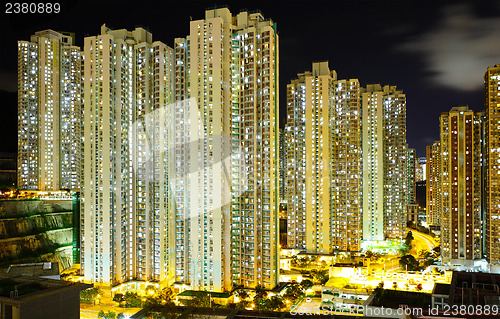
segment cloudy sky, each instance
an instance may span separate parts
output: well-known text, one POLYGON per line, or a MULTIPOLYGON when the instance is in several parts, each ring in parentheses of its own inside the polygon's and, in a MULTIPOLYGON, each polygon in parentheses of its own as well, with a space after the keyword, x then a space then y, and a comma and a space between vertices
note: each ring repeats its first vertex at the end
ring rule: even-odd
MULTIPOLYGON (((224 1, 216 5, 227 4, 234 13, 244 9, 261 11, 265 17, 277 22, 280 39, 280 105, 283 118, 286 100, 284 93, 287 84, 296 74, 311 69, 312 61, 329 60, 331 69, 336 69, 339 78, 358 78, 362 85, 377 83, 395 85, 407 94, 407 136, 410 147, 416 148, 418 156, 425 156, 425 147, 438 138, 440 113, 458 105, 467 105, 478 111, 483 109, 483 76, 487 67, 500 63, 500 1, 426 1, 422 0, 362 1, 357 0, 341 1, 269 0, 265 1, 224 1)), ((56 30, 75 32, 78 44, 82 45, 84 36, 98 34, 101 24, 106 23, 112 28, 133 28, 139 25, 147 27, 156 39, 172 45, 174 37, 185 36, 189 28, 189 19, 203 19, 205 9, 215 3, 204 1, 140 1, 98 2, 75 0, 62 3, 61 14, 5 14, 3 7, 0 19, 0 91, 16 92, 16 40, 26 40, 36 31, 50 28, 56 30)), ((8 138, 0 141, 0 151, 16 149, 15 100, 4 99, 1 106, 9 119, 1 132, 11 132, 8 138)))

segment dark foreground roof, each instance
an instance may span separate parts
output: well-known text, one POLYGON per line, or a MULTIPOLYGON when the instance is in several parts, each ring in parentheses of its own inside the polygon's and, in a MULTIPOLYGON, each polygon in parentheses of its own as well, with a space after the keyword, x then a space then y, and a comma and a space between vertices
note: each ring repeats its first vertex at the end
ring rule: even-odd
POLYGON ((5 298, 20 300, 42 294, 50 294, 63 291, 70 289, 74 289, 83 290, 92 287, 93 285, 50 279, 31 276, 11 275, 13 274, 0 273, 0 299, 5 298))
MULTIPOLYGON (((296 314, 294 315, 289 312, 278 312, 262 311, 244 310, 224 308, 199 308, 174 306, 167 310, 171 314, 181 315, 176 319, 190 319, 194 315, 225 317, 225 319, 305 319, 321 319, 319 318, 328 319, 353 319, 353 316, 341 315, 329 315, 319 314, 315 315, 301 314, 296 314)), ((144 319, 146 315, 150 311, 160 311, 163 309, 157 309, 145 308, 134 315, 129 319, 144 319)), ((377 317, 362 317, 369 319, 374 319, 377 317)))

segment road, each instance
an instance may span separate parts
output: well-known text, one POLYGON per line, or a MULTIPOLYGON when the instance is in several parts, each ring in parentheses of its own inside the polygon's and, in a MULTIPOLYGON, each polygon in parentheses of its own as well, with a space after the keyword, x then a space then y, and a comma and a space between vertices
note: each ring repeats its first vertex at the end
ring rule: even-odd
POLYGON ((416 240, 415 247, 417 250, 419 245, 423 250, 425 248, 426 250, 431 251, 436 245, 434 241, 431 236, 424 234, 412 229, 412 232, 414 239, 415 242, 416 240))

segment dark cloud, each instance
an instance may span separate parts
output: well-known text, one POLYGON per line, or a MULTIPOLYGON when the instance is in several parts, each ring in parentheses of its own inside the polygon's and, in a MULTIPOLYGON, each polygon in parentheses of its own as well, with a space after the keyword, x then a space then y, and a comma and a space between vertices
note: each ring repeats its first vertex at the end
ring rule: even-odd
POLYGON ((476 90, 482 86, 482 77, 487 67, 500 63, 500 43, 499 39, 500 29, 500 19, 496 17, 477 17, 469 5, 452 5, 444 8, 445 12, 444 18, 437 24, 436 28, 417 37, 403 44, 399 48, 409 52, 421 52, 425 58, 426 67, 432 81, 437 84, 455 89, 466 91, 476 90))

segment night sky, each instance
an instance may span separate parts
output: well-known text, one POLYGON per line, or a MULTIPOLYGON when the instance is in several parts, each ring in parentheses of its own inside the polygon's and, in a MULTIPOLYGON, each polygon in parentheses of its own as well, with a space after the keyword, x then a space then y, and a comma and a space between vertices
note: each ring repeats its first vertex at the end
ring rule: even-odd
POLYGON ((345 0, 341 1, 227 1, 216 3, 205 1, 123 1, 115 2, 74 0, 62 2, 61 14, 5 14, 5 5, 2 4, 0 20, 0 101, 2 120, 0 127, 0 152, 15 152, 17 141, 17 97, 15 93, 17 85, 17 40, 27 40, 35 31, 51 29, 76 33, 77 45, 82 46, 84 36, 99 34, 103 22, 113 29, 145 27, 153 34, 153 40, 160 40, 172 46, 174 38, 188 35, 190 19, 204 19, 204 9, 227 4, 233 15, 244 9, 261 11, 265 17, 277 23, 280 40, 280 116, 284 120, 286 100, 285 91, 287 83, 299 73, 310 70, 312 62, 329 60, 331 69, 337 70, 338 78, 358 78, 362 86, 373 83, 395 85, 407 95, 407 135, 409 146, 416 148, 418 156, 425 156, 425 147, 439 137, 439 113, 459 105, 468 105, 475 110, 483 110, 483 76, 487 67, 500 63, 500 1, 424 1, 420 0, 368 1, 345 0))

